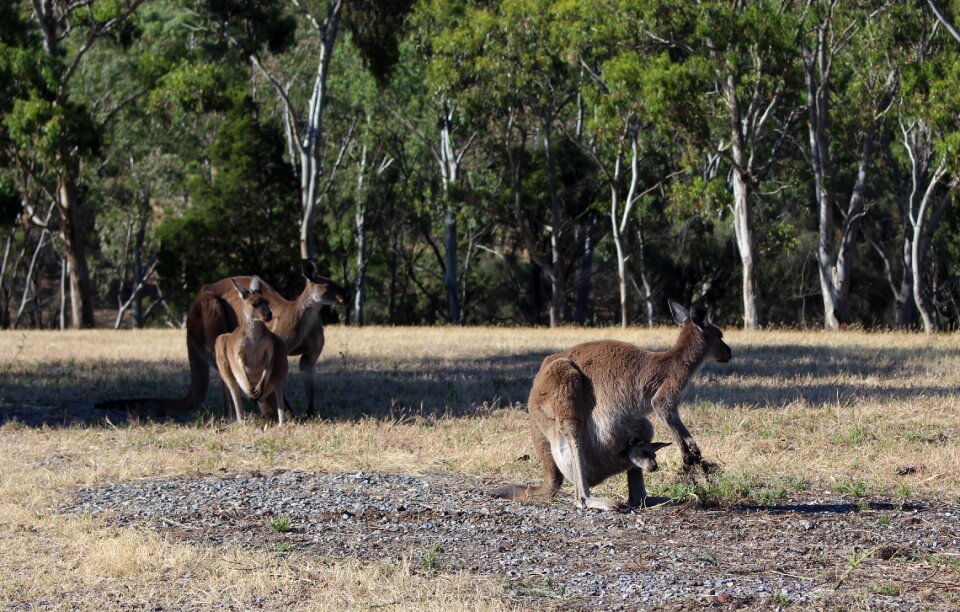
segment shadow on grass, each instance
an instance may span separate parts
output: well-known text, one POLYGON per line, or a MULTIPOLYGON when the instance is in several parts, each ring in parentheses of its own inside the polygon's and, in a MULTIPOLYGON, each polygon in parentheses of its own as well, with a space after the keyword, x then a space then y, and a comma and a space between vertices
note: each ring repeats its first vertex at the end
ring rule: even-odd
MULTIPOLYGON (((928 378, 938 372, 960 370, 960 358, 955 351, 934 348, 873 350, 851 347, 785 345, 756 347, 733 347, 734 357, 729 364, 708 364, 686 401, 767 408, 783 406, 799 400, 814 406, 873 399, 900 401, 918 397, 956 395, 952 387, 927 387, 909 382, 917 377, 928 378)), ((524 403, 533 378, 546 352, 530 352, 486 358, 459 360, 414 357, 358 359, 347 356, 321 361, 317 378, 317 409, 322 418, 350 420, 367 416, 377 418, 472 416, 524 403)), ((125 412, 94 410, 93 403, 118 398, 153 397, 178 397, 185 393, 189 378, 186 362, 141 360, 121 363, 57 361, 35 366, 15 365, 0 369, 0 423, 15 420, 29 426, 105 425, 104 415, 114 423, 124 422, 125 412)), ((296 364, 292 358, 286 396, 298 414, 305 404, 296 364)), ((211 371, 211 385, 206 404, 209 415, 221 415, 222 393, 216 372, 211 371)), ((203 415, 190 415, 182 420, 203 422, 203 415)))
POLYGON ((814 514, 846 514, 855 513, 867 510, 884 511, 896 510, 901 511, 921 511, 927 509, 926 505, 913 503, 899 504, 880 502, 866 502, 862 504, 854 503, 839 502, 835 503, 802 503, 768 504, 755 505, 751 504, 736 504, 732 507, 738 510, 749 512, 765 512, 774 514, 791 513, 814 514))

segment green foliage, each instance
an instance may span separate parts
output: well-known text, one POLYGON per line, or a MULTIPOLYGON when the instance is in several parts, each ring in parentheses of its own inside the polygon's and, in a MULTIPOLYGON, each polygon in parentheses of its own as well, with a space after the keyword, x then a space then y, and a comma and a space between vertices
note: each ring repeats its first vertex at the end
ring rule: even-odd
POLYGON ((167 284, 165 289, 180 307, 185 307, 199 286, 226 276, 256 272, 287 294, 300 285, 296 251, 291 247, 297 243, 298 199, 290 166, 283 159, 284 144, 280 134, 259 122, 253 101, 242 90, 232 90, 233 105, 222 120, 210 147, 208 165, 197 169, 188 179, 190 205, 182 216, 166 218, 156 231, 163 250, 159 269, 167 284))
POLYGON ((21 195, 15 184, 14 180, 10 176, 0 173, 0 225, 7 226, 11 224, 16 218, 21 206, 21 195))
MULTIPOLYGON (((731 109, 738 106, 742 125, 751 124, 775 101, 761 131, 746 132, 745 155, 755 162, 749 182, 755 268, 767 322, 813 326, 821 315, 817 267, 818 228, 809 160, 801 45, 816 41, 816 28, 827 22, 836 37, 828 91, 829 189, 841 208, 856 179, 863 142, 871 143, 861 240, 853 250, 851 301, 854 323, 890 326, 904 303, 893 295, 904 275, 903 249, 910 222, 902 211, 912 187, 901 124, 927 138, 921 161, 946 162, 948 174, 933 195, 934 206, 945 203, 932 236, 923 281, 939 320, 952 327, 960 320, 960 212, 952 200, 960 148, 960 48, 921 3, 800 3, 651 0, 452 1, 364 0, 343 3, 340 39, 331 60, 318 161, 324 170, 315 235, 323 270, 350 285, 358 274, 355 214, 365 210, 367 322, 431 323, 445 318, 443 215, 452 209, 458 225, 459 291, 470 323, 542 323, 550 293, 549 272, 527 249, 549 255, 555 230, 564 236, 557 248, 565 277, 565 306, 572 311, 580 290, 590 284, 587 320, 600 325, 614 321, 619 305, 609 214, 611 188, 625 200, 632 145, 638 149, 637 191, 643 192, 625 229, 629 298, 635 312, 643 311, 644 280, 651 282, 655 320, 668 298, 704 303, 722 325, 741 321, 741 271, 733 226, 731 109), (442 121, 448 122, 455 154, 469 141, 453 185, 443 185, 438 160, 442 121), (551 177, 564 215, 556 229, 551 216, 551 177), (552 178, 544 151, 545 127, 551 127, 552 178), (534 232, 533 246, 519 233, 520 224, 534 232), (512 164, 522 157, 518 194, 512 164)), ((136 244, 147 261, 162 247, 158 272, 173 311, 186 306, 200 284, 231 274, 257 272, 288 295, 298 290, 299 152, 286 133, 287 115, 273 84, 251 65, 252 53, 286 90, 297 127, 302 128, 316 72, 318 33, 305 11, 322 22, 330 5, 324 0, 306 0, 299 5, 261 0, 152 0, 128 15, 132 0, 96 0, 74 12, 53 53, 46 52, 31 2, 0 2, 0 224, 17 220, 23 204, 44 211, 64 169, 77 182, 81 226, 102 306, 116 304, 117 286, 129 292, 129 268, 136 244), (67 74, 88 36, 118 16, 123 21, 102 35, 67 74)), ((55 310, 62 239, 38 258, 42 308, 55 310)), ((839 431, 834 442, 852 447, 870 439, 869 430, 839 431)), ((36 234, 20 231, 12 247, 29 248, 36 234)), ((842 237, 844 219, 837 214, 835 239, 842 237)))
POLYGON ((400 57, 400 37, 405 24, 405 20, 413 4, 413 0, 360 0, 346 3, 343 10, 344 24, 351 34, 351 41, 358 51, 369 71, 380 84, 384 84, 400 57))
POLYGON ((222 51, 233 47, 244 60, 251 53, 258 53, 264 50, 274 53, 282 52, 290 47, 298 24, 293 16, 285 12, 282 4, 269 0, 193 0, 194 9, 214 25, 218 47, 222 51))

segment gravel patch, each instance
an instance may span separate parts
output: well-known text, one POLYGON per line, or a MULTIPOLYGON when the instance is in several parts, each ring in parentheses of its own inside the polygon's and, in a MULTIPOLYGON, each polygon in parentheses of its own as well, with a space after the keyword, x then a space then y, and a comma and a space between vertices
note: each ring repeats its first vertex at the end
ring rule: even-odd
POLYGON ((854 605, 885 609, 954 608, 960 601, 960 508, 951 505, 870 503, 828 494, 785 500, 769 506, 738 505, 705 510, 689 504, 667 505, 630 513, 604 513, 574 509, 566 490, 555 501, 522 503, 493 499, 484 493, 493 483, 446 475, 413 476, 375 473, 327 474, 294 471, 213 476, 178 480, 128 482, 81 490, 63 511, 105 516, 120 525, 152 528, 187 542, 279 551, 287 556, 308 555, 330 559, 410 559, 418 572, 466 571, 502 579, 505 597, 520 605, 577 608, 631 609, 664 606, 670 608, 811 606, 815 608, 854 605))

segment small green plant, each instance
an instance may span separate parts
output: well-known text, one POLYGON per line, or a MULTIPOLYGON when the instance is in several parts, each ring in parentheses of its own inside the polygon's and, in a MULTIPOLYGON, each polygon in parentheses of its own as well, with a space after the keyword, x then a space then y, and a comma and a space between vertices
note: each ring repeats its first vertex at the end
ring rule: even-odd
POLYGON ((911 494, 911 490, 905 483, 901 483, 896 487, 895 494, 896 497, 901 500, 906 500, 911 494))
POLYGON ((900 593, 900 589, 895 583, 885 583, 881 584, 877 584, 871 585, 871 590, 876 594, 888 596, 898 596, 900 593))
POLYGON ((718 565, 718 561, 715 553, 711 551, 703 551, 700 555, 695 558, 695 561, 703 562, 714 566, 718 565))
POLYGON ((858 553, 855 551, 847 565, 847 568, 834 585, 834 589, 838 589, 843 583, 861 564, 879 551, 886 544, 882 543, 862 553, 858 553))
POLYGON ((783 606, 789 605, 790 601, 787 596, 782 593, 777 592, 773 596, 773 601, 777 604, 783 606))
POLYGON ((291 551, 291 544, 289 540, 284 540, 276 544, 276 548, 277 552, 284 553, 291 551))
POLYGON ((743 499, 753 497, 754 489, 756 485, 753 479, 745 475, 727 472, 710 473, 705 477, 691 475, 686 481, 662 484, 651 487, 651 493, 656 496, 664 496, 676 501, 692 502, 703 507, 713 507, 743 499))
POLYGON ((801 492, 809 490, 810 486, 810 483, 804 479, 798 478, 790 481, 790 484, 796 491, 801 492))
POLYGON ((271 530, 277 533, 283 533, 288 532, 291 528, 291 524, 289 518, 285 517, 280 517, 270 522, 269 526, 271 530))
POLYGON ((420 565, 423 570, 436 570, 439 555, 444 551, 441 543, 437 541, 423 548, 420 557, 420 565))
POLYGON ((837 490, 841 493, 846 494, 857 498, 861 498, 866 494, 867 488, 866 483, 860 480, 851 480, 853 481, 844 482, 837 484, 837 490))
POLYGON ((936 556, 936 561, 941 564, 952 569, 960 574, 960 557, 954 556, 946 556, 942 555, 937 557, 936 556))
POLYGON ((275 452, 278 447, 278 443, 276 439, 272 438, 259 438, 254 443, 255 450, 263 456, 269 463, 273 463, 275 452))
POLYGON ((518 595, 528 596, 556 598, 564 597, 565 592, 565 585, 553 583, 549 578, 529 575, 525 575, 515 583, 518 595))
POLYGON ((892 520, 890 516, 884 515, 877 519, 876 523, 881 526, 888 526, 892 524, 892 520))
POLYGON ((787 489, 781 484, 779 484, 774 487, 765 489, 760 496, 760 503, 764 505, 769 505, 774 502, 786 498, 787 494, 787 489))

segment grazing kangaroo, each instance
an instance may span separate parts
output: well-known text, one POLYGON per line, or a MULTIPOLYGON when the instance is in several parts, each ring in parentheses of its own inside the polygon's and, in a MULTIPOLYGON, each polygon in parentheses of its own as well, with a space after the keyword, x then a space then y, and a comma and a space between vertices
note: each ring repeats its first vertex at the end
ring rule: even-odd
POLYGON ((565 477, 574 483, 576 506, 606 510, 616 509, 620 504, 614 500, 591 497, 590 489, 612 475, 626 470, 628 475, 628 505, 640 506, 646 496, 643 480, 643 469, 656 468, 655 453, 665 443, 651 443, 654 431, 648 417, 652 412, 669 427, 678 445, 686 467, 701 462, 701 451, 679 417, 678 406, 691 380, 706 361, 728 362, 732 352, 722 339, 722 332, 700 313, 691 314, 672 300, 669 304, 675 320, 682 328, 673 348, 663 352, 650 352, 631 344, 615 341, 598 341, 581 344, 546 358, 534 380, 528 402, 534 448, 545 472, 544 483, 536 486, 510 486, 494 491, 494 495, 510 499, 556 494, 565 477))
POLYGON ((255 275, 250 281, 248 290, 230 279, 242 301, 242 309, 239 326, 231 332, 218 336, 215 342, 216 362, 225 388, 229 393, 230 401, 225 402, 229 411, 231 402, 238 421, 243 422, 243 405, 240 392, 260 404, 262 414, 278 413, 279 426, 284 426, 287 420, 286 409, 283 400, 283 390, 288 370, 286 346, 281 339, 266 327, 273 317, 267 301, 262 297, 262 281, 255 275))
MULTIPOLYGON (((238 327, 238 314, 241 310, 241 300, 229 278, 201 287, 187 315, 187 345, 191 380, 187 396, 175 399, 124 399, 98 403, 97 407, 103 409, 121 409, 153 416, 173 416, 195 411, 206 398, 209 386, 209 367, 217 367, 214 353, 216 338, 238 327)), ((330 279, 319 275, 316 265, 305 258, 301 263, 301 271, 307 284, 295 300, 286 300, 266 283, 261 282, 261 291, 274 316, 268 327, 285 343, 289 355, 300 356, 299 367, 307 401, 306 415, 313 416, 315 403, 314 370, 324 345, 324 334, 319 312, 321 305, 346 304, 347 292, 330 279)), ((249 286, 250 276, 233 277, 242 286, 249 286)))

